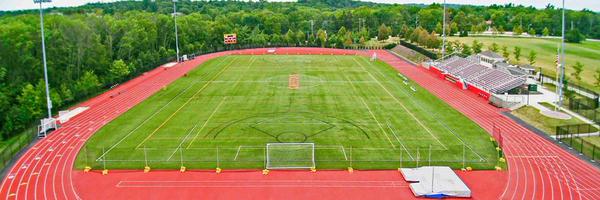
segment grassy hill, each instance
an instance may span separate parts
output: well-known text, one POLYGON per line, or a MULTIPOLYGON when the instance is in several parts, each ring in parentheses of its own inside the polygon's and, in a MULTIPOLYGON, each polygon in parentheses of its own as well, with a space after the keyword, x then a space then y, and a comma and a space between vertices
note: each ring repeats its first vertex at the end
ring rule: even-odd
MULTIPOLYGON (((500 47, 507 46, 509 50, 511 62, 515 62, 513 51, 514 46, 518 46, 522 48, 521 58, 519 63, 527 63, 527 56, 532 50, 537 52, 536 67, 541 67, 544 74, 554 76, 556 73, 556 67, 555 63, 557 47, 560 43, 560 39, 523 38, 501 37, 450 37, 450 41, 458 40, 464 43, 471 45, 473 40, 477 40, 483 43, 486 50, 493 42, 497 43, 500 47)), ((600 42, 585 41, 580 44, 576 44, 566 43, 566 73, 573 81, 577 80, 570 74, 574 71, 572 66, 578 61, 585 65, 582 75, 581 83, 576 83, 598 92, 600 92, 600 88, 594 87, 593 85, 595 81, 594 77, 596 69, 600 69, 600 42)))

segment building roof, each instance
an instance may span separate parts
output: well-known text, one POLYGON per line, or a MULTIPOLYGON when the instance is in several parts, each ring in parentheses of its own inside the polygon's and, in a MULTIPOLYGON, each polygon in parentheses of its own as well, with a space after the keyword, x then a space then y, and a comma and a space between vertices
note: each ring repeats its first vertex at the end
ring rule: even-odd
POLYGON ((502 68, 506 68, 510 67, 510 64, 509 64, 505 62, 496 62, 494 65, 497 67, 502 68))
POLYGON ((484 51, 480 53, 479 54, 487 57, 499 59, 503 59, 505 58, 500 55, 492 51, 488 50, 487 50, 485 51, 484 51))
POLYGON ((521 64, 523 65, 519 65, 518 67, 524 69, 531 70, 535 70, 535 67, 532 66, 528 64, 521 64))
POLYGON ((527 74, 528 73, 523 70, 519 68, 506 68, 511 75, 518 76, 522 76, 527 74))

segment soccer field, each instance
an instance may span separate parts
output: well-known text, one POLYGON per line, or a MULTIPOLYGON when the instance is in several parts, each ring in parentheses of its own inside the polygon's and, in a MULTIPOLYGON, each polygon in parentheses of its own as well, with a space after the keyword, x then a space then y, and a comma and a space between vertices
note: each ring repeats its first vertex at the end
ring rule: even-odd
POLYGON ((372 62, 366 57, 355 56, 261 55, 238 55, 221 57, 208 61, 106 125, 89 139, 78 156, 76 168, 90 166, 95 169, 140 169, 146 166, 163 169, 178 169, 182 165, 190 169, 261 169, 265 167, 266 143, 314 143, 315 163, 317 169, 341 169, 351 166, 358 169, 394 169, 401 166, 446 165, 459 169, 464 165, 480 169, 492 169, 497 163, 496 151, 488 133, 444 102, 397 73, 395 69, 380 61, 372 62))

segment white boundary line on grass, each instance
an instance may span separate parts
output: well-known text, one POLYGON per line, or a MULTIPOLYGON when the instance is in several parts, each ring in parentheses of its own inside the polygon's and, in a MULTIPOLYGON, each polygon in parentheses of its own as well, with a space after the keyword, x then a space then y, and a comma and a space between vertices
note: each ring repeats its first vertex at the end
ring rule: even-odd
POLYGON ((386 91, 387 94, 395 100, 414 120, 424 129, 434 138, 435 138, 438 143, 446 149, 448 148, 433 134, 431 130, 420 121, 404 104, 400 101, 384 86, 380 83, 378 79, 377 79, 359 62, 353 57, 352 60, 360 66, 372 79, 376 81, 379 86, 386 91))
MULTIPOLYGON (((169 101, 158 110, 156 111, 150 116, 128 133, 116 143, 113 145, 100 156, 99 155, 98 159, 101 158, 107 154, 121 143, 133 133, 136 131, 152 119, 159 113, 163 110, 180 96, 183 94, 193 86, 199 82, 200 81, 196 81, 192 84, 191 84, 178 94, 169 101)), ((218 64, 224 63, 224 59, 218 64)))
MULTIPOLYGON (((203 131, 206 126, 213 117, 215 114, 220 108, 223 103, 227 100, 228 96, 224 96, 226 97, 223 97, 217 106, 206 120, 199 130, 196 133, 186 148, 186 149, 190 147, 196 139, 199 134, 203 131)), ((184 142, 183 140, 182 143, 184 142)))
MULTIPOLYGON (((444 122, 436 119, 437 122, 441 124, 444 128, 454 136, 465 146, 481 160, 483 160, 487 161, 487 159, 482 157, 479 153, 478 153, 469 145, 465 143, 466 142, 462 140, 462 138, 457 135, 448 127, 446 125, 444 122)), ((376 69, 377 69, 377 65, 376 67, 372 62, 368 62, 366 59, 362 59, 362 61, 366 63, 376 69)), ((412 99, 410 99, 414 104, 418 106, 423 110, 425 110, 425 108, 417 102, 416 102, 412 99)), ((382 71, 376 70, 376 71, 377 73, 384 77, 387 76, 384 74, 380 72, 382 71)), ((407 94, 404 88, 401 88, 402 93, 408 96, 411 96, 407 94)))
POLYGON ((414 161, 414 158, 403 143, 401 141, 398 137, 395 132, 395 128, 394 130, 390 125, 389 120, 387 124, 388 128, 389 128, 396 139, 408 154, 410 158, 414 161))
MULTIPOLYGON (((201 132, 205 127, 216 112, 220 107, 224 101, 224 100, 228 98, 226 97, 227 96, 223 97, 215 109, 211 114, 208 119, 204 121, 204 123, 198 131, 197 133, 201 132)), ((197 126, 197 122, 192 129, 188 133, 181 141, 178 146, 174 151, 169 157, 167 160, 169 160, 172 158, 187 139, 192 132, 194 132, 194 131, 197 126)), ((195 140, 195 137, 194 138, 195 140)))
MULTIPOLYGON (((157 132, 175 116, 181 110, 188 104, 190 103, 193 98, 190 98, 185 102, 174 112, 169 115, 167 119, 166 119, 155 129, 143 140, 136 146, 136 149, 140 148, 145 142, 149 139, 157 132)), ((220 71, 214 76, 211 79, 213 80, 217 78, 233 64, 237 57, 233 57, 235 58, 220 71)), ((210 85, 210 83, 207 83, 192 95, 192 97, 194 97, 201 93, 202 91, 210 85)))
POLYGON ((242 147, 242 145, 239 145, 235 156, 234 158, 234 162, 235 160, 236 162, 240 151, 242 147))
POLYGON ((345 149, 343 145, 339 146, 341 147, 345 160, 348 160, 348 157, 347 157, 345 149))
MULTIPOLYGON (((213 112, 205 122, 203 126, 201 128, 194 136, 190 142, 187 146, 186 149, 189 149, 192 145, 196 139, 199 134, 200 136, 200 134, 205 127, 219 109, 223 103, 229 96, 225 96, 218 105, 213 112)), ((246 71, 248 71, 254 63, 256 59, 256 57, 252 56, 250 58, 251 61, 250 62, 247 66, 246 71)), ((233 86, 232 88, 236 88, 243 76, 243 73, 236 81, 233 86)))

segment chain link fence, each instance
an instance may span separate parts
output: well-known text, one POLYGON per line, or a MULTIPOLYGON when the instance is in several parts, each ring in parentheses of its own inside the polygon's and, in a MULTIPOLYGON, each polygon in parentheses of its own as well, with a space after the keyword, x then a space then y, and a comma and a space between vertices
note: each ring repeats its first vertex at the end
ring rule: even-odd
MULTIPOLYGON (((189 169, 266 169, 266 146, 239 146, 237 147, 177 148, 98 148, 84 147, 79 155, 77 166, 81 168, 88 166, 94 169, 142 169, 147 166, 156 169, 179 169, 183 166, 189 169)), ((471 167, 475 169, 492 169, 502 164, 498 162, 503 155, 500 150, 494 155, 481 155, 477 149, 471 149, 465 145, 447 146, 448 149, 433 146, 413 149, 397 148, 377 148, 342 146, 315 146, 315 161, 317 169, 346 169, 350 167, 357 169, 396 169, 402 167, 415 167, 432 165, 441 166, 449 166, 456 169, 471 167)))
POLYGON ((600 142, 600 136, 597 128, 590 124, 577 124, 575 125, 570 125, 560 126, 556 127, 556 139, 563 143, 567 145, 578 152, 582 155, 589 157, 592 162, 600 162, 600 145, 597 143, 600 142))

